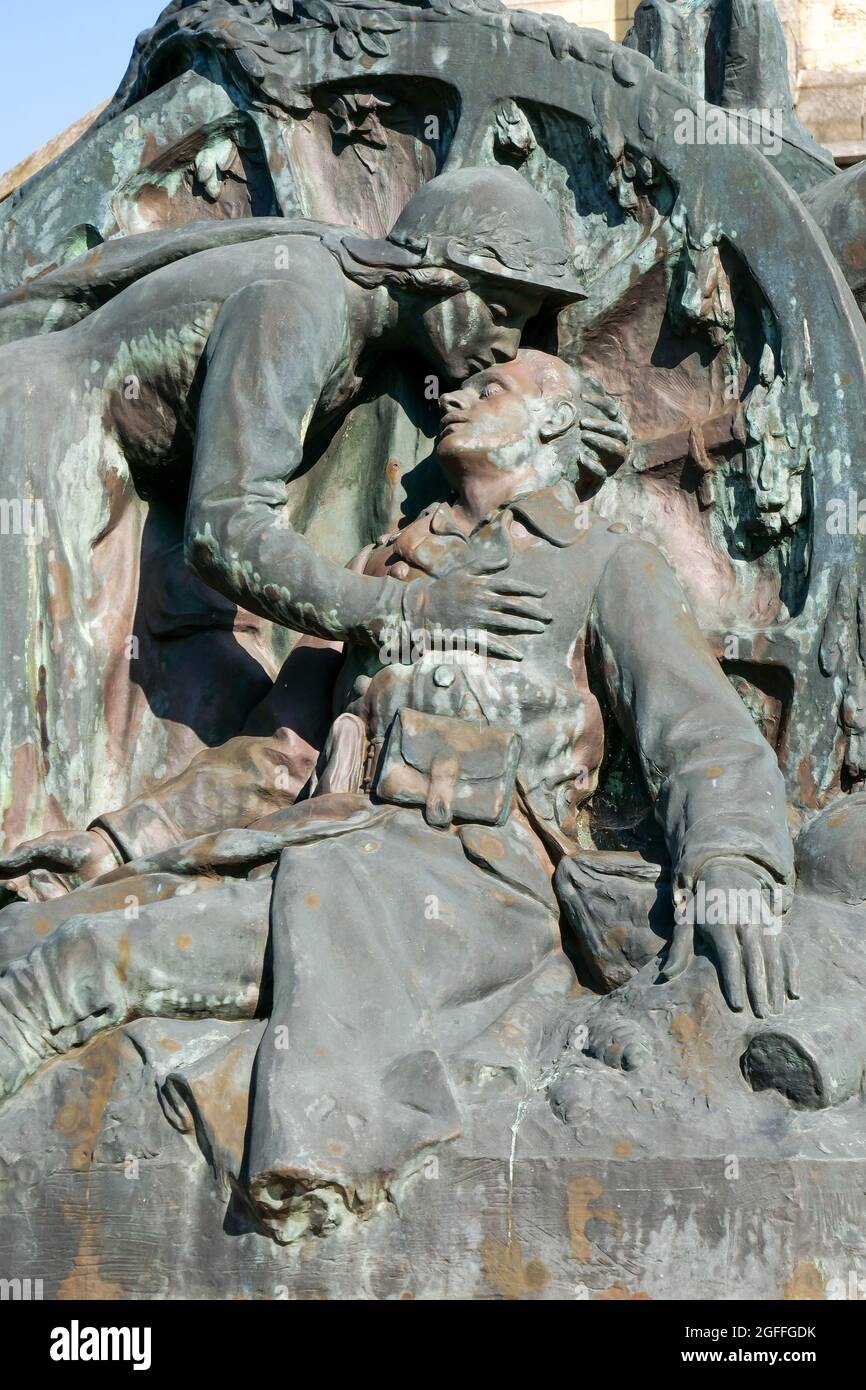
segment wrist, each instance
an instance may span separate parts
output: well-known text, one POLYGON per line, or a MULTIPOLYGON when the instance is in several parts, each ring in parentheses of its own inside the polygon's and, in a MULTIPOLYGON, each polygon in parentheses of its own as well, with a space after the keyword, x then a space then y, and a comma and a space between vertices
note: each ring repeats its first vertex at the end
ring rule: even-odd
POLYGON ((694 893, 698 884, 707 879, 710 874, 729 872, 740 876, 747 875, 759 881, 768 888, 778 886, 778 882, 764 864, 745 855, 728 852, 721 852, 703 860, 697 868, 690 866, 688 870, 679 869, 674 876, 674 885, 676 890, 689 894, 694 893))
POLYGON ((94 849, 96 853, 100 848, 104 853, 104 857, 111 857, 115 865, 122 865, 125 861, 122 851, 116 842, 104 828, 95 824, 88 827, 87 833, 94 841, 94 849))
POLYGON ((754 919, 763 922, 781 919, 790 908, 793 895, 790 885, 778 879, 766 865, 744 855, 728 853, 718 855, 704 861, 687 883, 681 874, 675 877, 674 902, 695 905, 688 910, 697 912, 696 920, 706 912, 708 923, 714 913, 718 921, 740 921, 744 923, 754 919))
POLYGON ((407 585, 401 581, 387 577, 376 580, 377 592, 375 603, 353 635, 365 645, 381 650, 390 648, 398 638, 403 622, 403 607, 407 585))

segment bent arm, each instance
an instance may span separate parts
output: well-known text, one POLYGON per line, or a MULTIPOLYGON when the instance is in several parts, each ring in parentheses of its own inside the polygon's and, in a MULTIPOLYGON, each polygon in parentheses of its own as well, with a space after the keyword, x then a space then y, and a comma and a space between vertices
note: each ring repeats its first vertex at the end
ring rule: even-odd
POLYGON ((289 628, 326 639, 346 638, 367 642, 381 627, 399 621, 405 588, 396 580, 357 575, 319 554, 288 522, 287 483, 301 467, 305 437, 323 391, 346 356, 348 345, 341 304, 316 302, 316 291, 288 280, 261 282, 240 290, 224 305, 210 338, 199 415, 186 528, 187 560, 206 583, 247 609, 289 628))
POLYGON ((748 859, 768 870, 776 881, 787 885, 793 877, 793 850, 787 826, 784 782, 775 755, 721 669, 689 609, 683 590, 661 553, 643 542, 627 539, 609 560, 598 585, 591 620, 591 638, 599 673, 622 728, 636 749, 670 852, 677 886, 690 891, 711 860, 726 858, 748 859))

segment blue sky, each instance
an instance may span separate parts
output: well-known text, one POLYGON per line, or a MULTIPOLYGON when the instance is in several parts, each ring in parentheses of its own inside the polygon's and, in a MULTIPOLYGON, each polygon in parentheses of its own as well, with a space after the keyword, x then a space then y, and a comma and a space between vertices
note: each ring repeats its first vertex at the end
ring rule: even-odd
POLYGON ((0 0, 0 173, 6 171, 114 92, 124 73, 138 32, 151 26, 168 0, 37 0, 0 0))

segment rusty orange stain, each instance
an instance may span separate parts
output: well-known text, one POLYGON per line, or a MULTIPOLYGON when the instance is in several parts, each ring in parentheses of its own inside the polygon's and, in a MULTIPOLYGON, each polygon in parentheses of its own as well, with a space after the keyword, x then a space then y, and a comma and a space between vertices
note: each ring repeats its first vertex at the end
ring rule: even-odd
POLYGON ((115 968, 117 977, 121 984, 126 984, 128 977, 128 969, 131 950, 130 941, 128 935, 123 935, 118 942, 118 956, 115 968))
POLYGON ((101 1214, 90 1211, 82 1213, 70 1204, 64 1204, 64 1216, 67 1221, 79 1220, 79 1243, 72 1269, 58 1287, 58 1299, 64 1301, 98 1300, 115 1301, 124 1298, 124 1291, 119 1284, 104 1280, 101 1273, 101 1254, 98 1239, 102 1222, 101 1214))
POLYGON ((808 1262, 802 1262, 795 1267, 790 1279, 783 1288, 783 1299, 797 1301, 813 1301, 826 1299, 825 1282, 823 1277, 815 1264, 808 1262))
POLYGON ((697 1032, 697 1024, 694 1018, 688 1014, 678 1014, 671 1020, 671 1030, 678 1042, 685 1044, 692 1040, 697 1032))
POLYGON ((54 1117, 54 1126, 58 1131, 67 1136, 72 1136, 79 1128, 85 1115, 81 1105, 71 1102, 60 1106, 54 1117))
POLYGON ((583 1262, 591 1261, 593 1254, 593 1244, 585 1232, 589 1221, 601 1222, 615 1230, 617 1245, 621 1235, 621 1219, 615 1209, 591 1206, 604 1193, 604 1186, 599 1180, 589 1175, 575 1177, 568 1185, 568 1198, 567 1217, 572 1257, 583 1262))
POLYGON ((71 1167, 82 1170, 90 1166, 118 1069, 121 1052, 131 1047, 122 1031, 95 1038, 80 1054, 80 1062, 86 1087, 86 1099, 77 1133, 78 1143, 70 1156, 71 1167))
POLYGON ((513 1237, 505 1244, 488 1236, 482 1243, 480 1251, 487 1281, 505 1300, 517 1300, 542 1291, 550 1281, 551 1276, 548 1267, 537 1259, 524 1260, 519 1243, 513 1237))

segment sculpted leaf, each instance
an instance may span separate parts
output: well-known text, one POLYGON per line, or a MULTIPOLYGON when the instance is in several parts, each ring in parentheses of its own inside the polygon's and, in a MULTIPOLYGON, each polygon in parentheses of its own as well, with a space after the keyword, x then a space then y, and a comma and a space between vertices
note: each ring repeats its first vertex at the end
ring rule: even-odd
POLYGON ((338 21, 333 9, 322 0, 304 0, 304 10, 309 17, 331 28, 337 27, 338 21))
POLYGON ((335 50, 344 58, 350 60, 356 57, 359 51, 358 38, 352 33, 346 30, 338 29, 335 34, 334 41, 335 50))
POLYGON ((388 56, 390 49, 389 42, 379 34, 361 31, 358 37, 362 48, 368 53, 374 56, 388 56))

